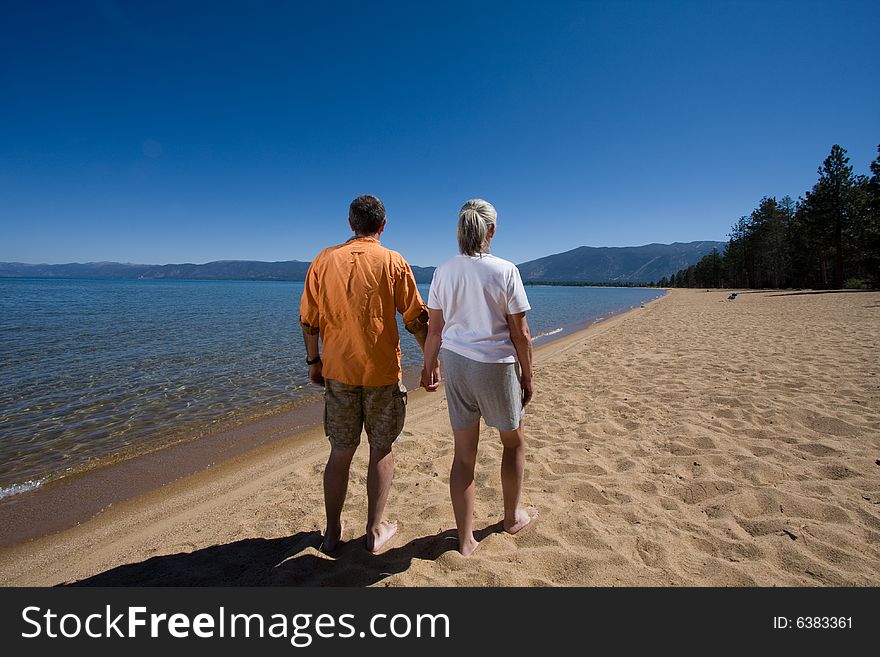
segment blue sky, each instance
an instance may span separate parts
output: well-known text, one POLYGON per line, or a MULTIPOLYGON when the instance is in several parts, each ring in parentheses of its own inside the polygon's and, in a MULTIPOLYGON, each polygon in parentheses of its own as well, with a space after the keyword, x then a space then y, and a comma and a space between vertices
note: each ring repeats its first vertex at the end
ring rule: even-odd
POLYGON ((454 254, 456 211, 466 199, 477 196, 493 201, 500 214, 494 253, 517 263, 583 245, 610 246, 725 238, 732 223, 766 195, 802 195, 815 181, 817 168, 835 142, 847 148, 856 171, 865 174, 880 142, 880 38, 880 3, 872 2, 374 2, 84 2, 6 2, 0 10, 0 261, 61 262, 106 260, 145 263, 202 262, 221 259, 310 260, 322 247, 348 238, 347 207, 362 192, 381 196, 390 216, 383 242, 417 265, 435 265, 454 254))

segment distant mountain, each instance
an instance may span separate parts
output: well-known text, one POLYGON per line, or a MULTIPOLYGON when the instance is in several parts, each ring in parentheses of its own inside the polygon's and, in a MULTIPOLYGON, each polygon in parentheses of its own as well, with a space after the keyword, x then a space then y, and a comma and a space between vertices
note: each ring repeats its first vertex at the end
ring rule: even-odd
MULTIPOLYGON (((177 279, 200 280, 279 280, 304 281, 310 263, 298 261, 266 262, 256 261, 216 261, 203 264, 188 264, 146 265, 105 262, 89 263, 75 263, 51 265, 45 264, 0 263, 0 277, 73 278, 117 279, 177 279)), ((435 268, 412 266, 417 282, 430 283, 435 268)))
POLYGON ((421 267, 410 265, 417 283, 431 284, 435 267, 421 267))
POLYGON ((275 262, 249 261, 215 261, 199 265, 193 264, 171 264, 151 267, 141 278, 158 279, 230 280, 289 280, 304 281, 310 262, 294 261, 275 262))
POLYGON ((46 264, 0 263, 0 277, 70 278, 138 278, 153 267, 149 265, 126 264, 111 262, 95 262, 91 263, 75 263, 52 265, 46 264))
POLYGON ((207 280, 237 279, 244 280, 303 280, 310 263, 297 261, 275 262, 245 261, 216 261, 203 264, 188 264, 146 265, 105 262, 91 263, 76 263, 52 265, 42 264, 35 265, 19 263, 0 263, 0 277, 31 277, 125 279, 137 278, 144 279, 184 279, 207 280))
POLYGON ((686 243, 660 244, 655 243, 636 247, 592 247, 584 246, 562 253, 548 256, 518 265, 523 281, 543 282, 644 283, 657 281, 697 262, 714 248, 722 251, 726 243, 711 241, 699 241, 686 243))
MULTIPOLYGON (((537 282, 644 283, 657 281, 697 262, 714 248, 723 250, 724 242, 690 242, 692 243, 652 244, 636 247, 583 247, 520 264, 519 269, 523 280, 537 282)), ((145 265, 107 262, 56 264, 0 263, 0 277, 132 279, 247 280, 279 280, 304 281, 310 263, 298 261, 267 262, 255 261, 231 261, 227 260, 198 264, 145 265)), ((417 283, 430 283, 435 267, 411 266, 417 283)))

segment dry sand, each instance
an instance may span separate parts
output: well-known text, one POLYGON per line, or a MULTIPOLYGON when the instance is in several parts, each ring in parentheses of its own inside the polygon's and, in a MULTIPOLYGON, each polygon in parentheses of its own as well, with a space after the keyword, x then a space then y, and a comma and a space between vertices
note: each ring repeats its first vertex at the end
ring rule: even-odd
POLYGON ((101 584, 110 585, 215 584, 450 586, 525 585, 717 585, 880 585, 880 293, 783 294, 776 292, 744 293, 730 303, 723 292, 675 290, 665 298, 547 346, 536 355, 535 398, 527 413, 527 467, 523 501, 541 509, 538 521, 515 537, 498 532, 501 504, 498 432, 484 429, 477 474, 476 526, 483 543, 467 560, 457 553, 447 483, 453 448, 443 394, 412 393, 406 430, 396 450, 397 473, 386 516, 400 521, 400 531, 383 554, 371 557, 364 549, 366 445, 355 459, 346 510, 348 541, 332 559, 317 552, 323 520, 321 477, 328 446, 318 430, 287 439, 106 510, 74 529, 0 551, 0 583, 7 585, 101 584))

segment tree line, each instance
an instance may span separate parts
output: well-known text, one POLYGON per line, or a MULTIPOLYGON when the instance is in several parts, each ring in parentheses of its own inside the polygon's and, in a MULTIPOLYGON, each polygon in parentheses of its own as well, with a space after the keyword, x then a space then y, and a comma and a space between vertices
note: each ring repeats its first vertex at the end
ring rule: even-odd
POLYGON ((774 197, 764 197, 750 215, 740 217, 731 230, 728 243, 721 254, 716 249, 697 263, 657 282, 658 287, 797 288, 830 289, 880 287, 880 145, 877 158, 870 165, 871 176, 855 174, 844 149, 835 144, 819 169, 819 178, 812 188, 795 202, 788 195, 779 200, 774 197))

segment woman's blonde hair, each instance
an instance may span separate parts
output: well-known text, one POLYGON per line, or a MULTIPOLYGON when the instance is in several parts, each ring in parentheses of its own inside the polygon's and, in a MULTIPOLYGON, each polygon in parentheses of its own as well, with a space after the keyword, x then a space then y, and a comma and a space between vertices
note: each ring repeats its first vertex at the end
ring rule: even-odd
POLYGON ((488 202, 482 199, 471 199, 464 204, 459 213, 457 236, 460 252, 464 255, 475 256, 488 251, 489 243, 489 229, 495 226, 497 217, 496 209, 488 202))

